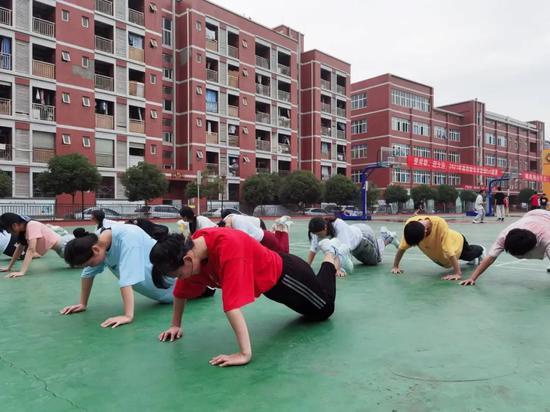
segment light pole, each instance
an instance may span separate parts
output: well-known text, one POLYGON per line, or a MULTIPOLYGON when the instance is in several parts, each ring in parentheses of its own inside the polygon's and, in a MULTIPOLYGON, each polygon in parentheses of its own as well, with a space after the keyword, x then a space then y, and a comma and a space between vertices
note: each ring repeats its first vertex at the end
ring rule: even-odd
POLYGON ((223 174, 220 176, 222 184, 221 187, 221 210, 223 213, 224 205, 223 205, 225 194, 225 188, 227 176, 224 174, 223 174))

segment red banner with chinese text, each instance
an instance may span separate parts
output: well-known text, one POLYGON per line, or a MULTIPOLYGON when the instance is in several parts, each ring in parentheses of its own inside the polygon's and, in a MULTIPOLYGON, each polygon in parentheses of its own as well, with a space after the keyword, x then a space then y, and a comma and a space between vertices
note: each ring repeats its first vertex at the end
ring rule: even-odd
POLYGON ((521 172, 520 175, 521 179, 528 180, 526 181, 543 182, 550 182, 550 176, 537 174, 538 173, 525 172, 521 172))
POLYGON ((468 164, 456 163, 414 156, 407 156, 407 165, 413 169, 421 169, 433 171, 438 171, 450 173, 476 175, 498 177, 502 176, 503 172, 501 169, 489 167, 472 165, 468 164))

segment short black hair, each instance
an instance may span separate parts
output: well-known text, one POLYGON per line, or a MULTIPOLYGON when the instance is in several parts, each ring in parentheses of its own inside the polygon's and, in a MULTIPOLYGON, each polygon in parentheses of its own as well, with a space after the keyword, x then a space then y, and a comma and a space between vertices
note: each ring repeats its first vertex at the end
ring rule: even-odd
POLYGON ((423 240, 425 236, 425 226, 421 222, 417 221, 412 221, 405 225, 404 232, 404 237, 407 244, 411 246, 415 246, 419 244, 423 240))
POLYGON ((169 234, 166 238, 157 242, 150 251, 149 259, 153 265, 152 276, 153 282, 157 288, 167 289, 168 287, 164 279, 165 275, 176 270, 183 265, 183 259, 188 252, 194 247, 194 241, 189 237, 186 239, 182 234, 169 234))
POLYGON ((513 256, 522 256, 533 249, 537 245, 537 240, 536 235, 532 232, 528 230, 516 228, 509 231, 505 238, 504 247, 505 251, 513 256))
POLYGON ((231 210, 227 209, 223 209, 221 212, 221 219, 226 219, 224 218, 228 216, 228 215, 232 214, 231 210))

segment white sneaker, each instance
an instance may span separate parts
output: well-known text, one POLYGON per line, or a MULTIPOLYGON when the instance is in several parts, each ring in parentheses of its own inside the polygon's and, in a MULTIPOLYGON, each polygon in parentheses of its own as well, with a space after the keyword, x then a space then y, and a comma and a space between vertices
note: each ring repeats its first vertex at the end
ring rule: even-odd
POLYGON ((327 239, 325 238, 318 243, 319 249, 325 253, 331 253, 335 255, 339 259, 340 263, 341 269, 348 274, 353 272, 354 266, 350 252, 348 247, 341 243, 337 238, 327 239))
POLYGON ((399 243, 400 243, 396 236, 396 233, 388 230, 387 227, 383 226, 380 229, 380 234, 385 243, 394 245, 397 249, 399 247, 399 243))
POLYGON ((276 225, 277 224, 281 224, 284 225, 289 226, 293 223, 290 216, 286 215, 285 215, 275 220, 276 225))

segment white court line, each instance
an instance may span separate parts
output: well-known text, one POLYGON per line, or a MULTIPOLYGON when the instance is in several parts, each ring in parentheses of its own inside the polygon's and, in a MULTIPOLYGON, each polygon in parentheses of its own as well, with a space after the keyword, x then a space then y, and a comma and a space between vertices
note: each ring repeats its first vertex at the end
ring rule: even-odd
POLYGON ((525 261, 528 259, 518 259, 518 260, 507 262, 499 264, 493 265, 493 267, 499 267, 512 264, 517 264, 519 262, 525 261))

